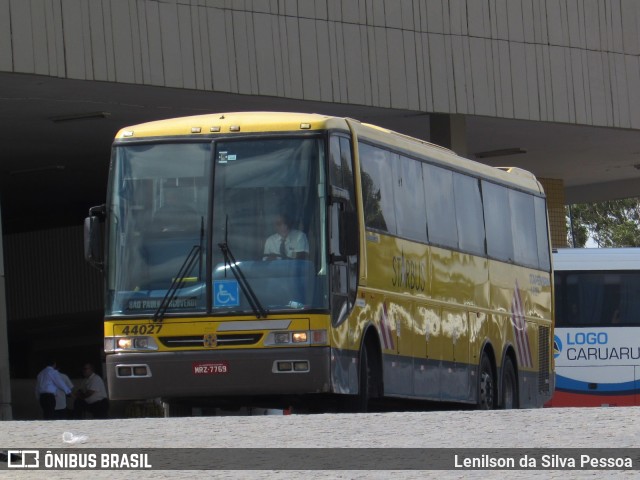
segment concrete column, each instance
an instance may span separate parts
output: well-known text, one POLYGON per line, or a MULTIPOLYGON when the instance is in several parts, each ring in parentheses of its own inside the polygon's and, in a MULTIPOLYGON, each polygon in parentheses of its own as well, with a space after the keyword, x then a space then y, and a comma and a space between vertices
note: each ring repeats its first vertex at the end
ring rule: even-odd
POLYGON ((538 178, 544 189, 547 199, 547 207, 549 218, 549 224, 552 248, 563 248, 567 247, 567 230, 566 226, 565 195, 564 183, 562 179, 538 178))
POLYGON ((430 141, 440 146, 448 148, 457 154, 463 157, 467 157, 466 119, 464 115, 454 114, 438 114, 429 114, 430 126, 430 141))
POLYGON ((9 354, 8 356, 8 332, 5 286, 5 272, 4 267, 3 244, 1 214, 0 210, 0 420, 12 420, 11 392, 10 383, 9 354))

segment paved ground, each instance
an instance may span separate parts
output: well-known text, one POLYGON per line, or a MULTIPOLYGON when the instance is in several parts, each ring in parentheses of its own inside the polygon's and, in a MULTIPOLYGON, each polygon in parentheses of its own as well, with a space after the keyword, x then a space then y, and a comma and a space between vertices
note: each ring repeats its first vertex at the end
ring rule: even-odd
MULTIPOLYGON (((0 449, 35 448, 48 449, 77 447, 90 448, 163 448, 168 447, 201 448, 221 447, 234 448, 392 448, 426 448, 445 447, 457 449, 481 447, 486 448, 640 448, 640 407, 634 408, 547 409, 508 411, 461 411, 322 415, 254 416, 125 419, 96 421, 29 421, 0 423, 0 449), (62 441, 65 434, 86 438, 74 445, 62 441)), ((306 478, 357 479, 380 478, 408 479, 437 478, 609 478, 633 478, 637 472, 623 471, 469 471, 353 471, 165 471, 157 470, 140 472, 86 471, 13 471, 0 471, 0 478, 56 479, 61 478, 77 479, 87 478, 89 473, 92 479, 131 478, 240 478, 283 479, 306 478)))

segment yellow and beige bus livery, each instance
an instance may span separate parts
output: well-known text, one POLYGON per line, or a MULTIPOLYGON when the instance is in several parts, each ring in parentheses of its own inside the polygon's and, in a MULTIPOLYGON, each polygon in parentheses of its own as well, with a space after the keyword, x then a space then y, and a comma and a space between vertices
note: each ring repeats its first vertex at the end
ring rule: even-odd
POLYGON ((553 394, 553 304, 548 225, 544 191, 533 175, 520 169, 497 169, 465 159, 441 147, 348 118, 299 113, 255 112, 204 115, 152 122, 121 129, 113 145, 107 204, 92 208, 86 223, 85 256, 106 273, 104 343, 109 394, 113 400, 162 398, 167 405, 270 405, 363 411, 387 399, 424 400, 470 404, 486 409, 542 406, 553 394))

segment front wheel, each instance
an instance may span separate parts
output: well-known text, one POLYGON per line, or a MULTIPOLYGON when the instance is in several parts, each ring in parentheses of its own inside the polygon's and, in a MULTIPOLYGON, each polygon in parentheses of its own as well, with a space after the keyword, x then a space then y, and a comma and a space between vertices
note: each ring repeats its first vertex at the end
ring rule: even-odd
POLYGON ((345 395, 340 404, 340 411, 355 413, 363 413, 369 411, 370 399, 377 396, 378 389, 377 378, 377 371, 375 367, 374 354, 369 344, 364 344, 360 353, 359 366, 359 391, 357 395, 345 395))
POLYGON ((491 361, 487 355, 483 354, 481 359, 479 373, 480 371, 478 387, 478 400, 477 407, 481 410, 491 410, 495 408, 495 383, 493 370, 491 361))
POLYGON ((511 358, 506 357, 502 369, 502 409, 515 409, 519 408, 517 377, 511 358))

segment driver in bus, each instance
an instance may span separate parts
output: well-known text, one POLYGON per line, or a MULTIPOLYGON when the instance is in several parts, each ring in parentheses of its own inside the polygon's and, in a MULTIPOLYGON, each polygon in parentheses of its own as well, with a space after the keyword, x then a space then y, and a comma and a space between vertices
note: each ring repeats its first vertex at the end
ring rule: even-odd
POLYGON ((287 214, 280 214, 276 217, 275 224, 276 233, 267 238, 264 248, 264 260, 285 259, 307 259, 309 250, 308 240, 305 234, 299 230, 291 229, 291 220, 287 214))

